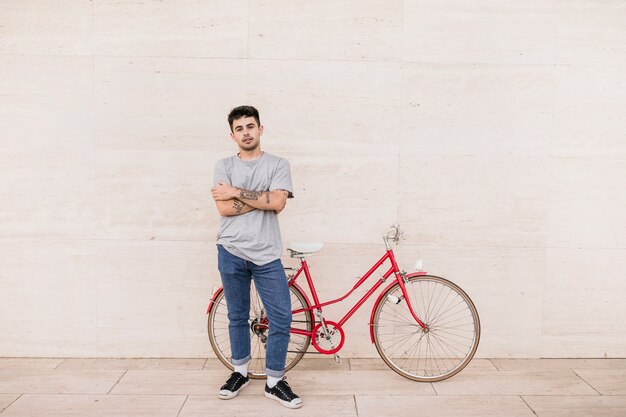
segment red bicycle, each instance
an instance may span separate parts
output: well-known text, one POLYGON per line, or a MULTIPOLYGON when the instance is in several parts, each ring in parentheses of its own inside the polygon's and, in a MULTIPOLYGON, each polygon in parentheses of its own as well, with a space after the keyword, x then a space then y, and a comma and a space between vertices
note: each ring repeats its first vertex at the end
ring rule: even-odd
MULTIPOLYGON (((341 297, 327 302, 320 302, 307 262, 306 257, 322 249, 323 244, 293 244, 288 247, 291 257, 300 259, 300 268, 287 268, 293 315, 291 334, 286 363, 286 370, 293 368, 307 352, 310 344, 321 354, 333 354, 338 361, 337 353, 344 345, 345 335, 342 327, 365 302, 392 276, 391 281, 380 291, 371 313, 369 325, 371 339, 385 363, 398 374, 415 381, 432 382, 443 380, 460 372, 472 359, 477 349, 480 337, 480 323, 477 311, 472 301, 460 287, 448 280, 419 271, 407 274, 399 269, 390 242, 398 243, 401 233, 398 225, 394 225, 384 237, 386 252, 358 281, 350 291, 341 297), (357 289, 387 261, 391 264, 382 277, 376 281, 365 295, 337 322, 324 319, 323 307, 343 301, 357 289), (309 288, 310 297, 296 281, 304 274, 309 288)), ((251 291, 250 326, 251 338, 251 360, 248 373, 252 378, 265 378, 265 345, 270 324, 267 318, 261 301, 252 282, 251 291)), ((226 299, 220 287, 214 294, 207 309, 209 339, 214 351, 223 364, 232 370, 226 299)))

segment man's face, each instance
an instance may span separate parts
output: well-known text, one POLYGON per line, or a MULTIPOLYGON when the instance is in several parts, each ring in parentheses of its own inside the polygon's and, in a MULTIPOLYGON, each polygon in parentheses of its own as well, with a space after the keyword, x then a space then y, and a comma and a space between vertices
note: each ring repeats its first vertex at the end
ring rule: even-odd
POLYGON ((243 117, 233 121, 232 128, 231 137, 241 150, 248 151, 255 150, 260 144, 260 138, 263 132, 263 126, 258 126, 258 125, 254 117, 243 117))

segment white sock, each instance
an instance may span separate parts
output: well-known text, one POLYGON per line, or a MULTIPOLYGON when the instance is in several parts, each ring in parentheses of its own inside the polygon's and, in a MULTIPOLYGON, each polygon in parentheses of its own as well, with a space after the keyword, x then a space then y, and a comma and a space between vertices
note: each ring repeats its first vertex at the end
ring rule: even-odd
POLYGON ((245 377, 247 377, 248 371, 248 363, 247 363, 243 365, 235 365, 234 367, 234 371, 239 373, 245 377))
POLYGON ((270 389, 276 386, 278 382, 282 380, 283 379, 282 377, 278 378, 270 376, 267 376, 267 384, 270 389))

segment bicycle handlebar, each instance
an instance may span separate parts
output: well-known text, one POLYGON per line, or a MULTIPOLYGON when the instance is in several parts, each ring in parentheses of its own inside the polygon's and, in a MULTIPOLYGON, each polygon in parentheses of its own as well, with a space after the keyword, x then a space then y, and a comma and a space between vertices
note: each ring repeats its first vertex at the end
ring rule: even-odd
POLYGON ((386 245, 387 249, 390 249, 390 246, 389 241, 393 241, 397 244, 400 238, 403 234, 404 233, 400 231, 400 227, 399 224, 393 224, 383 237, 383 239, 386 245))

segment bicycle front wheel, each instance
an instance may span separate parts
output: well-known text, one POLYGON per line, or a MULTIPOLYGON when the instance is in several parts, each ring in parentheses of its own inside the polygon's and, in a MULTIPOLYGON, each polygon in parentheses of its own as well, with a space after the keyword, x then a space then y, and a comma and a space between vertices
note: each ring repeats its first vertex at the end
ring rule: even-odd
MULTIPOLYGON (((265 370, 266 344, 270 325, 261 300, 252 280, 251 284, 250 307, 250 317, 249 321, 250 327, 251 359, 248 365, 248 376, 255 379, 266 377, 265 370)), ((229 369, 233 370, 228 323, 226 299, 222 290, 214 300, 208 315, 208 334, 211 345, 218 359, 229 369)), ((310 343, 310 337, 291 333, 285 365, 286 372, 297 364, 306 352, 310 343)), ((292 322, 292 327, 308 331, 312 331, 312 316, 309 309, 293 315, 292 322)), ((290 286, 290 292, 292 311, 310 308, 307 301, 298 288, 290 286)))
POLYGON ((408 300, 404 296, 398 283, 392 286, 381 298, 375 308, 373 319, 375 345, 380 355, 387 365, 400 375, 416 381, 433 382, 448 378, 460 372, 472 359, 477 349, 480 337, 480 323, 477 311, 472 301, 462 289, 452 282, 436 276, 424 275, 409 278, 405 284, 408 300), (415 320, 406 305, 409 301, 415 313, 425 325, 425 330, 415 320))

